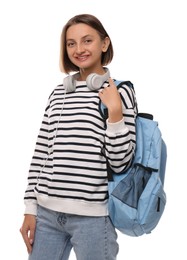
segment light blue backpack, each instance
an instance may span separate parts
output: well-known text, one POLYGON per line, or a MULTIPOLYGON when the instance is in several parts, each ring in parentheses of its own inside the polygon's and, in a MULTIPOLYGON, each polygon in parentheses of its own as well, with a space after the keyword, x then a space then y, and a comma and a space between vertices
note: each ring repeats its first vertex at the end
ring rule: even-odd
MULTIPOLYGON (((109 195, 109 200, 108 205, 109 215, 116 229, 129 236, 140 236, 144 234, 149 234, 157 225, 164 211, 166 203, 166 194, 164 190, 164 183, 167 155, 167 148, 162 136, 161 132, 158 126, 158 122, 154 121, 152 115, 143 113, 139 113, 136 119, 136 149, 134 158, 131 166, 128 170, 121 174, 112 174, 113 178, 113 181, 109 181, 108 187, 109 195)), ((125 84, 133 88, 132 82, 123 82, 115 81, 115 85, 125 84)), ((104 108, 102 104, 101 108, 102 112, 104 108)))

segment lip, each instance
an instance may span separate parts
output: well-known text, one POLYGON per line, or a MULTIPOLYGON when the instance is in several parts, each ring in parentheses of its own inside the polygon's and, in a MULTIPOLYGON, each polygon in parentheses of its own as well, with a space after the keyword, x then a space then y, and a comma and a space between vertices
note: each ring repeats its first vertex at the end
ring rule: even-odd
POLYGON ((80 56, 77 56, 76 59, 81 62, 86 61, 87 60, 89 56, 87 55, 82 56, 84 55, 80 56))

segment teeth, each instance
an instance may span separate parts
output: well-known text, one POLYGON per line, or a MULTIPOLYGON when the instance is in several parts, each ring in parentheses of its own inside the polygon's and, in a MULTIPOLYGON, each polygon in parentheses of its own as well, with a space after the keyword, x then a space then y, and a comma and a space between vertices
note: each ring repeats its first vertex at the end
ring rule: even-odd
POLYGON ((84 60, 88 57, 83 56, 85 57, 78 57, 79 60, 84 60))

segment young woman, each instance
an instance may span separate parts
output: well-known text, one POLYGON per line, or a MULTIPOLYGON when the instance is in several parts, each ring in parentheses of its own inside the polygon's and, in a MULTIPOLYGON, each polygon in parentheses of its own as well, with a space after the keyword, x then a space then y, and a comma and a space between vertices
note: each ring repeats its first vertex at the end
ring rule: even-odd
POLYGON ((107 188, 108 184, 106 158, 114 172, 119 173, 130 164, 135 149, 136 139, 135 127, 136 109, 136 101, 134 91, 125 85, 117 89, 106 66, 113 60, 113 49, 110 37, 99 20, 91 14, 81 14, 70 19, 64 27, 61 36, 61 46, 60 63, 62 71, 69 74, 64 80, 63 84, 57 86, 49 97, 29 171, 27 187, 24 200, 26 206, 24 220, 20 230, 28 251, 30 260, 68 260, 72 247, 78 260, 115 260, 118 253, 117 233, 108 215, 107 204, 108 197, 107 188), (104 103, 108 110, 108 120, 104 120, 99 109, 99 102, 104 103))

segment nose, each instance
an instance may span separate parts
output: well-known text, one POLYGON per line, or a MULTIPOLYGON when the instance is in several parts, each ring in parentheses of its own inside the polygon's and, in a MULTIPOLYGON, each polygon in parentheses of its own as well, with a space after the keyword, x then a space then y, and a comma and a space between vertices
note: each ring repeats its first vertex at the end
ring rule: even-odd
POLYGON ((85 50, 84 46, 82 46, 84 45, 80 43, 78 44, 77 44, 76 48, 77 46, 76 51, 78 54, 79 54, 84 52, 85 50))

